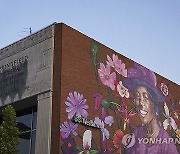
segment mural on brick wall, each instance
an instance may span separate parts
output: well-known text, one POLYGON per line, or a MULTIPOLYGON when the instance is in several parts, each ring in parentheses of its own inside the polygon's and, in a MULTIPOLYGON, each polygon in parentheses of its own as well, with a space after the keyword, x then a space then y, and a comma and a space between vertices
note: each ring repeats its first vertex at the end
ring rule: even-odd
POLYGON ((166 153, 178 153, 177 149, 180 143, 180 131, 179 122, 180 110, 176 109, 180 102, 175 102, 171 93, 168 89, 167 83, 157 83, 156 75, 150 70, 136 63, 130 68, 126 68, 126 66, 120 58, 116 55, 107 55, 106 59, 101 59, 96 55, 101 54, 98 46, 95 42, 91 42, 89 53, 94 69, 94 73, 98 91, 89 95, 93 96, 94 102, 89 102, 78 89, 73 91, 70 91, 65 101, 67 116, 67 120, 60 124, 60 130, 62 145, 60 151, 65 154, 97 154, 102 153, 106 154, 121 153, 135 154, 136 153, 142 154, 151 153, 165 154, 166 153), (93 130, 87 129, 90 127, 94 127, 94 129, 98 129, 100 136, 98 141, 94 141, 93 130), (82 123, 86 129, 82 134, 78 134, 77 131, 82 123), (108 96, 103 93, 101 89, 107 89, 108 96), (90 113, 94 115, 94 119, 89 119, 89 115, 90 113), (81 144, 75 142, 76 137, 80 140, 81 144), (93 111, 89 111, 90 104, 94 109, 93 111))

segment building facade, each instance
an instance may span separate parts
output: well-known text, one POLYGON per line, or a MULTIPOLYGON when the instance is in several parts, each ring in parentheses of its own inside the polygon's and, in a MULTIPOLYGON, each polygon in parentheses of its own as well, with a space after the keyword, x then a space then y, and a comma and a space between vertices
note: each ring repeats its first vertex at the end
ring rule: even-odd
MULTIPOLYGON (((52 154, 87 152, 94 153, 128 153, 128 148, 131 149, 135 144, 129 148, 131 142, 127 142, 126 134, 130 134, 136 131, 137 126, 143 127, 151 116, 154 122, 158 122, 157 131, 153 130, 150 135, 158 134, 161 130, 168 134, 167 138, 180 139, 179 124, 180 104, 180 90, 179 85, 159 75, 92 39, 62 23, 55 23, 47 27, 0 50, 0 111, 10 103, 16 109, 18 125, 20 132, 20 143, 18 147, 21 153, 52 154), (152 104, 152 112, 142 105, 141 99, 152 104), (147 90, 147 97, 138 90, 139 87, 145 87, 145 93, 147 90), (141 107, 138 106, 138 100, 140 105, 141 107)), ((179 149, 179 142, 168 144, 173 149, 179 149)), ((148 142, 142 139, 144 146, 148 142)))

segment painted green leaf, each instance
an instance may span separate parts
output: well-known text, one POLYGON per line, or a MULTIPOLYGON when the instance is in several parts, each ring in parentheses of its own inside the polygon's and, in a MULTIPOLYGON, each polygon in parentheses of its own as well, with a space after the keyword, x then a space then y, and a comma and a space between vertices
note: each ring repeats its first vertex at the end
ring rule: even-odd
POLYGON ((76 149, 81 152, 82 151, 84 150, 82 147, 76 146, 76 149))
POLYGON ((90 154, 97 154, 100 153, 96 150, 90 150, 90 154))

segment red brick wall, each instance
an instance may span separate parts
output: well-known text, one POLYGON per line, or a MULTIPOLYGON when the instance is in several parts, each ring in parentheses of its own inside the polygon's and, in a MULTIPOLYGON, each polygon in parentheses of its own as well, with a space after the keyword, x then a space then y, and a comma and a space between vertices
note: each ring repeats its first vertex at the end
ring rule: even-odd
MULTIPOLYGON (((96 80, 92 61, 88 52, 92 39, 75 30, 64 24, 57 24, 55 28, 55 42, 54 65, 53 88, 53 108, 52 131, 52 144, 51 153, 53 154, 58 152, 61 153, 60 147, 65 143, 60 139, 59 126, 68 119, 68 114, 66 111, 67 106, 64 103, 66 99, 70 92, 76 91, 82 94, 87 100, 87 104, 89 107, 88 112, 89 114, 88 119, 93 119, 100 114, 101 110, 95 113, 93 111, 94 104, 92 94, 98 92, 98 88, 96 84, 96 80)), ((111 58, 113 54, 117 54, 119 59, 121 59, 123 63, 125 63, 126 68, 132 67, 134 62, 131 60, 117 53, 111 49, 95 41, 98 45, 98 50, 97 59, 100 61, 107 60, 106 56, 109 55, 111 58)), ((172 95, 175 102, 180 102, 180 89, 178 85, 166 79, 161 76, 156 74, 158 83, 165 82, 169 89, 169 91, 172 95)), ((93 134, 93 138, 96 144, 100 149, 100 130, 95 128, 89 127, 79 124, 78 129, 76 130, 78 134, 82 136, 84 131, 88 129, 92 130, 93 134)), ((103 97, 108 97, 108 92, 107 87, 102 84, 99 79, 100 86, 102 91, 103 97)), ((71 134, 71 136, 75 141, 77 145, 82 147, 82 139, 78 137, 71 134)), ((137 117, 132 121, 133 125, 138 125, 140 122, 137 117)), ((111 139, 113 135, 111 127, 107 127, 109 131, 111 139)), ((112 140, 108 140, 108 147, 112 146, 112 140)), ((116 92, 113 92, 114 96, 116 100, 116 92)), ((118 127, 114 126, 114 130, 118 129, 118 127)), ((113 114, 112 112, 108 112, 109 115, 113 114)), ((175 106, 180 109, 179 105, 175 106)), ((125 132, 129 132, 128 128, 125 132)))
POLYGON ((52 120, 51 137, 51 154, 58 154, 59 152, 59 147, 60 133, 59 129, 60 121, 60 117, 61 95, 61 68, 62 64, 61 64, 62 46, 62 26, 63 25, 59 24, 55 26, 55 30, 54 45, 55 45, 54 49, 54 53, 53 70, 53 84, 52 107, 52 120))

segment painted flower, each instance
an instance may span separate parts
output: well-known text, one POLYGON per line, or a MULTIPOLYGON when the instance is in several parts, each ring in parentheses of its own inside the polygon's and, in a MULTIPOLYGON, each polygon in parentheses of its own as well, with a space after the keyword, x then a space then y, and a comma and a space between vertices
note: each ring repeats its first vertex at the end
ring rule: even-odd
POLYGON ((100 63, 100 69, 98 69, 99 76, 102 83, 107 86, 111 88, 113 91, 115 88, 115 87, 114 83, 116 79, 116 73, 115 72, 111 73, 111 69, 109 65, 108 65, 105 67, 103 63, 100 63))
POLYGON ((169 125, 172 126, 172 127, 175 131, 177 128, 177 126, 175 120, 171 117, 170 116, 169 110, 165 102, 164 106, 165 114, 166 119, 164 120, 163 125, 164 129, 166 130, 169 125))
POLYGON ((94 99, 94 111, 97 112, 95 111, 99 110, 101 103, 103 99, 103 96, 99 93, 95 93, 92 95, 94 99))
POLYGON ((100 118, 101 120, 105 120, 105 118, 107 115, 107 111, 103 106, 102 108, 100 118))
POLYGON ((121 107, 116 106, 117 108, 117 114, 123 119, 124 123, 123 130, 124 128, 124 131, 129 123, 129 119, 130 121, 133 117, 134 119, 134 117, 136 114, 137 113, 132 113, 131 114, 132 110, 129 114, 127 106, 124 106, 120 108, 121 107))
MULTIPOLYGON (((179 121, 180 121, 180 117, 179 114, 180 116, 180 111, 175 103, 176 102, 171 102, 171 106, 174 117, 176 119, 179 121)), ((177 102, 177 104, 178 104, 178 103, 177 102)))
POLYGON ((180 129, 178 129, 174 132, 176 132, 176 137, 180 139, 180 129))
POLYGON ((95 123, 100 126, 101 126, 101 130, 103 138, 103 141, 105 141, 105 139, 109 139, 109 135, 110 135, 108 130, 105 128, 104 127, 104 122, 100 119, 98 118, 100 117, 95 117, 94 123, 95 123))
POLYGON ((113 136, 113 144, 117 149, 117 153, 120 154, 121 154, 122 143, 122 139, 124 135, 124 133, 119 129, 120 130, 116 130, 113 136))
POLYGON ((109 148, 105 149, 105 151, 103 151, 103 154, 113 154, 113 150, 109 148))
POLYGON ((172 113, 174 113, 174 117, 179 120, 179 113, 175 111, 172 113))
POLYGON ((168 89, 167 85, 164 84, 166 83, 161 83, 160 86, 160 88, 164 96, 168 96, 168 89))
POLYGON ((119 81, 119 82, 117 86, 117 90, 120 96, 123 97, 129 98, 129 93, 127 88, 123 86, 122 81, 119 81))
POLYGON ((102 141, 102 145, 101 154, 113 154, 113 149, 112 148, 108 148, 107 144, 107 140, 103 140, 105 141, 102 141))
POLYGON ((86 154, 91 152, 89 151, 91 148, 92 133, 92 131, 90 130, 86 130, 83 135, 83 148, 85 149, 78 154, 86 154))
POLYGON ((69 121, 65 121, 60 127, 61 137, 64 138, 68 138, 71 133, 75 136, 77 136, 78 135, 76 131, 76 130, 78 126, 79 125, 72 122, 73 121, 67 120, 69 121))
POLYGON ((119 65, 121 65, 121 60, 119 60, 117 55, 113 54, 112 59, 108 56, 110 55, 107 55, 108 62, 107 60, 106 62, 108 63, 106 64, 114 68, 118 68, 119 65))
POLYGON ((74 93, 69 93, 69 95, 66 100, 65 103, 68 107, 66 108, 66 112, 68 112, 68 119, 72 119, 74 115, 79 116, 77 117, 82 117, 87 118, 88 114, 86 110, 87 109, 89 108, 87 104, 86 106, 86 102, 87 100, 83 98, 83 94, 77 93, 79 92, 74 91, 74 93))
POLYGON ((77 154, 76 146, 76 142, 75 144, 74 138, 73 140, 70 136, 67 138, 63 139, 63 143, 64 142, 61 148, 62 152, 62 153, 67 154, 71 154, 74 153, 72 154, 77 154))
POLYGON ((91 130, 86 130, 83 135, 83 148, 86 150, 90 150, 91 146, 92 134, 91 130))
POLYGON ((104 122, 110 126, 114 123, 114 120, 112 116, 109 116, 105 117, 105 118, 104 122))
POLYGON ((123 63, 122 62, 119 58, 118 60, 118 56, 114 54, 113 53, 112 59, 107 55, 108 62, 107 60, 106 62, 108 63, 106 64, 114 68, 116 72, 117 72, 121 75, 125 77, 127 77, 127 69, 125 69, 125 64, 123 63))

